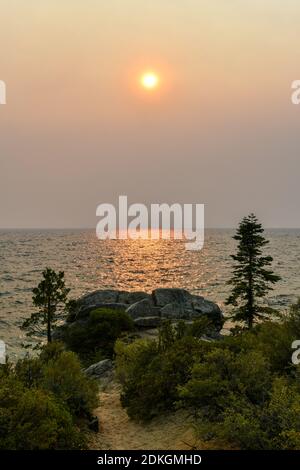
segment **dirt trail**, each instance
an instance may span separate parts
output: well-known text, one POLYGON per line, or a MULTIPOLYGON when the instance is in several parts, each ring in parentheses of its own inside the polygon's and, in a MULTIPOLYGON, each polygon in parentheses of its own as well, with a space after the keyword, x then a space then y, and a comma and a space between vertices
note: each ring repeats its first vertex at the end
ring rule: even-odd
POLYGON ((120 400, 120 389, 115 385, 100 393, 100 401, 101 405, 95 412, 99 419, 100 427, 100 432, 91 436, 91 441, 90 448, 97 450, 167 450, 175 449, 182 450, 186 449, 190 450, 194 443, 193 433, 189 422, 186 416, 183 412, 177 412, 168 417, 164 416, 154 419, 150 424, 139 424, 129 419, 125 410, 121 407, 120 400))

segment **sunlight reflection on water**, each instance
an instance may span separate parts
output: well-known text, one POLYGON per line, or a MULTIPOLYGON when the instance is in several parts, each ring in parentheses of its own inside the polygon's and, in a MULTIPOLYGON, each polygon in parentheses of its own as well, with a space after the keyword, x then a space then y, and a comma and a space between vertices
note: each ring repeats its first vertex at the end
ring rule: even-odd
MULTIPOLYGON (((229 290, 226 282, 230 276, 232 263, 229 255, 235 251, 235 243, 232 239, 233 230, 212 230, 206 231, 204 249, 200 251, 186 251, 184 240, 97 240, 94 230, 62 230, 0 231, 0 318, 1 338, 7 342, 10 352, 14 354, 20 352, 20 345, 24 338, 19 326, 23 318, 32 312, 31 289, 39 282, 41 270, 46 266, 65 271, 67 283, 72 289, 71 296, 76 297, 93 290, 107 288, 150 291, 158 287, 182 287, 217 302, 224 310, 224 301, 229 290)), ((300 289, 300 230, 273 230, 265 232, 271 241, 268 250, 274 258, 274 270, 284 278, 270 295, 270 302, 276 306, 285 306, 295 300, 300 289)))

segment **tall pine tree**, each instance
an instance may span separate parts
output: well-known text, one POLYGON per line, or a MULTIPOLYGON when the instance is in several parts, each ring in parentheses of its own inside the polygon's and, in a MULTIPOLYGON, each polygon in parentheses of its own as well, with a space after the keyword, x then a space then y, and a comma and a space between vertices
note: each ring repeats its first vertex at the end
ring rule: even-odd
POLYGON ((272 264, 273 258, 270 256, 263 256, 262 251, 263 247, 270 242, 263 237, 264 230, 253 213, 242 219, 236 234, 233 238, 238 241, 237 255, 231 255, 235 263, 233 274, 229 284, 233 286, 231 294, 226 301, 226 305, 232 305, 234 309, 232 317, 234 321, 245 323, 251 329, 256 319, 261 319, 275 311, 263 305, 259 300, 265 297, 268 291, 273 289, 272 285, 279 281, 280 277, 274 274, 272 270, 267 268, 272 264))

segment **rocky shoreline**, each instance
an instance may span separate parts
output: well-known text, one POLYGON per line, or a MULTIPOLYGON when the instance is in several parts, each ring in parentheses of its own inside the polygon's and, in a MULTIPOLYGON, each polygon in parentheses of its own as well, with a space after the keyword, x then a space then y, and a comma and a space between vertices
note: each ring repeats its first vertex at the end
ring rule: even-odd
MULTIPOLYGON (((150 293, 139 291, 130 292, 121 290, 99 290, 86 294, 74 302, 65 323, 54 331, 53 339, 60 340, 69 333, 72 334, 72 329, 80 328, 84 330, 88 324, 91 312, 101 308, 119 312, 126 312, 132 319, 135 329, 135 335, 142 337, 148 334, 158 334, 158 328, 165 319, 175 323, 181 320, 192 322, 203 317, 209 318, 211 325, 209 336, 202 339, 210 340, 222 338, 220 332, 224 323, 223 313, 217 304, 200 296, 191 293, 184 289, 176 288, 157 288, 150 293)), ((112 358, 106 358, 91 364, 83 370, 86 376, 98 381, 99 390, 105 390, 115 379, 115 366, 112 358)), ((89 428, 95 432, 99 429, 99 417, 90 415, 89 428)))
POLYGON ((210 319, 216 332, 219 332, 222 328, 224 321, 223 313, 217 304, 200 296, 192 294, 185 289, 175 288, 158 288, 149 293, 141 291, 130 292, 118 290, 99 290, 89 293, 78 299, 67 320, 69 327, 74 323, 84 323, 88 317, 91 311, 100 308, 108 308, 114 310, 122 310, 129 314, 137 328, 146 329, 157 328, 164 319, 175 321, 181 320, 192 321, 205 316, 210 319))
MULTIPOLYGON (((104 290, 98 290, 87 294, 78 299, 74 304, 65 323, 54 331, 53 339, 60 340, 69 331, 79 326, 85 328, 91 312, 101 308, 106 308, 115 311, 124 311, 132 318, 137 334, 143 337, 148 335, 152 336, 158 333, 157 329, 164 320, 169 320, 175 323, 181 320, 189 322, 205 317, 211 321, 211 331, 208 337, 202 339, 218 339, 222 337, 220 333, 224 323, 224 316, 219 306, 215 303, 202 297, 191 293, 184 289, 178 288, 158 288, 149 293, 142 291, 104 290)), ((104 359, 91 365, 84 370, 87 375, 95 379, 104 379, 104 385, 112 380, 114 365, 112 359, 104 359)))

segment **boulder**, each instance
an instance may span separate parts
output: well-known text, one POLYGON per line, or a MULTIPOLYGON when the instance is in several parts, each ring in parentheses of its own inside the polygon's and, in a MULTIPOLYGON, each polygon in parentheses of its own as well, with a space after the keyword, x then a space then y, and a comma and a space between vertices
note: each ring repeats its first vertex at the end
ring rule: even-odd
POLYGON ((115 310, 126 310, 128 306, 146 298, 151 300, 151 295, 142 291, 132 292, 113 290, 98 290, 85 295, 78 300, 68 317, 67 321, 71 322, 88 317, 89 313, 94 309, 106 307, 115 310))
POLYGON ((157 288, 150 294, 143 291, 130 292, 121 290, 110 290, 110 289, 95 291, 80 298, 71 312, 68 319, 69 324, 87 321, 90 311, 100 308, 109 308, 115 310, 123 310, 127 312, 134 321, 137 327, 146 328, 147 322, 150 328, 158 326, 162 318, 166 318, 175 321, 179 319, 183 319, 191 321, 200 317, 206 315, 210 318, 216 331, 220 331, 224 323, 222 312, 217 304, 202 297, 203 296, 194 295, 184 289, 178 288, 157 288))
POLYGON ((207 315, 212 321, 215 327, 219 332, 223 325, 223 315, 218 305, 211 301, 205 299, 201 296, 193 295, 184 289, 174 288, 167 289, 163 288, 159 288, 154 290, 152 294, 155 305, 159 306, 161 309, 161 317, 174 320, 179 319, 195 320, 203 315, 207 315))
POLYGON ((83 318, 88 316, 91 310, 98 308, 102 305, 109 306, 106 304, 115 305, 118 301, 118 291, 110 290, 99 290, 87 294, 81 297, 72 307, 67 319, 68 322, 72 322, 83 318))
POLYGON ((89 377, 97 379, 102 379, 100 378, 106 377, 112 372, 113 368, 113 362, 109 359, 105 359, 97 363, 93 364, 83 371, 89 377))
POLYGON ((189 314, 185 308, 184 309, 184 304, 179 304, 175 302, 173 302, 168 304, 161 308, 161 315, 163 318, 170 319, 179 319, 188 318, 189 314))
POLYGON ((200 296, 193 295, 192 297, 192 301, 191 305, 193 310, 200 313, 209 315, 211 314, 218 313, 218 315, 221 311, 218 305, 215 303, 211 301, 207 300, 200 296))
POLYGON ((114 303, 118 302, 118 296, 119 294, 117 290, 99 290, 87 294, 80 298, 78 303, 80 307, 87 307, 90 305, 94 305, 102 303, 114 303))
POLYGON ((161 317, 157 316, 151 316, 153 317, 148 317, 136 318, 134 321, 135 326, 139 328, 143 328, 147 329, 156 328, 159 326, 160 326, 162 320, 161 317))
POLYGON ((224 318, 221 310, 219 306, 215 303, 211 301, 207 300, 202 297, 198 296, 193 296, 192 306, 193 308, 193 313, 191 318, 194 319, 200 316, 205 315, 210 319, 218 331, 222 329, 224 322, 224 318))
POLYGON ((133 292, 119 291, 118 302, 121 303, 129 304, 130 305, 146 298, 151 299, 151 294, 145 293, 147 292, 139 291, 133 292))
POLYGON ((154 306, 153 300, 150 298, 145 298, 129 306, 126 311, 131 317, 133 319, 140 318, 144 317, 159 316, 160 312, 160 309, 154 306))
POLYGON ((184 289, 176 288, 158 288, 153 291, 152 295, 155 305, 162 307, 168 304, 190 304, 192 299, 192 295, 184 289))
POLYGON ((100 302, 102 303, 95 304, 91 304, 87 306, 80 307, 76 314, 75 319, 77 320, 88 317, 91 311, 95 310, 99 308, 106 308, 114 310, 125 310, 128 306, 127 304, 121 303, 106 303, 100 302))

